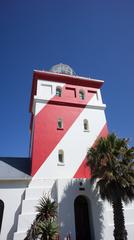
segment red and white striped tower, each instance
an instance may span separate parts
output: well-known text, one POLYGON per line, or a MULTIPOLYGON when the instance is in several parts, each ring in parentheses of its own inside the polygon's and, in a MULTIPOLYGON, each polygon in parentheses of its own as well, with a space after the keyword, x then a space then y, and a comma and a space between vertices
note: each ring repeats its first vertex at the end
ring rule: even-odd
POLYGON ((82 77, 74 75, 73 71, 68 65, 61 64, 53 66, 51 71, 34 71, 30 110, 32 114, 31 127, 32 136, 31 140, 32 176, 35 178, 59 179, 64 178, 89 178, 90 174, 87 168, 85 159, 88 148, 93 145, 98 137, 107 135, 107 127, 104 110, 105 106, 102 102, 100 90, 103 83, 103 81, 82 77))
MULTIPOLYGON (((96 199, 90 188, 90 173, 86 163, 86 156, 88 148, 94 145, 97 138, 106 136, 108 132, 106 120, 104 111, 106 106, 102 101, 100 89, 103 84, 103 81, 77 76, 74 72, 68 65, 59 64, 52 67, 51 71, 34 71, 30 107, 30 111, 32 115, 31 120, 31 145, 30 149, 31 157, 31 172, 32 178, 25 192, 25 198, 22 202, 22 210, 18 220, 18 226, 17 231, 14 236, 14 240, 22 240, 26 235, 27 230, 30 226, 35 217, 35 207, 44 193, 49 193, 54 200, 58 202, 58 218, 60 238, 63 240, 69 232, 72 240, 78 239, 76 236, 77 230, 76 215, 74 210, 81 197, 82 196, 89 200, 92 213, 94 219, 92 220, 94 227, 97 227, 95 231, 98 235, 98 221, 96 199)), ((80 234, 85 234, 85 223, 89 222, 85 218, 85 222, 81 223, 81 229, 84 229, 80 234)), ((81 237, 81 240, 85 240, 85 237, 81 237)), ((106 240, 107 236, 103 238, 106 240)), ((93 239, 99 239, 97 237, 93 239)))

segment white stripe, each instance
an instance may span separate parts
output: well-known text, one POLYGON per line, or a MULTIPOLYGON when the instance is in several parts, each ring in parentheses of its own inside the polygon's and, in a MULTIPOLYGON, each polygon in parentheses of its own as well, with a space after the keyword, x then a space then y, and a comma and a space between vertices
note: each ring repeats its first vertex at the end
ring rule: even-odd
POLYGON ((38 80, 37 85, 37 95, 35 96, 34 97, 33 112, 36 116, 47 104, 47 102, 55 96, 56 96, 56 88, 57 86, 63 88, 65 84, 64 83, 45 81, 45 82, 42 80, 38 80))
MULTIPOLYGON (((89 108, 85 108, 75 121, 68 131, 55 148, 51 153, 47 159, 38 170, 36 174, 35 174, 33 178, 67 178, 72 178, 78 169, 85 157, 87 152, 88 148, 93 145, 97 137, 100 133, 106 122, 104 110, 98 109, 89 108), (65 165, 63 166, 59 166, 58 163, 58 150, 63 148, 64 154, 65 165), (90 131, 88 132, 84 132, 83 127, 83 121, 84 119, 88 119, 89 123, 89 127, 90 131)), ((91 105, 93 100, 94 103, 94 96, 92 100, 89 101, 91 105)))

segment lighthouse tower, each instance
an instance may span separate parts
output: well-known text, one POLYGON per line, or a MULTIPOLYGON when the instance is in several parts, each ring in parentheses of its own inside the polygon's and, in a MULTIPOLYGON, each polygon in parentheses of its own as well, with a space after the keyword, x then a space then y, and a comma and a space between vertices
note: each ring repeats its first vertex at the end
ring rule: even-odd
POLYGON ((49 193, 54 200, 58 203, 58 219, 60 238, 64 239, 69 232, 73 240, 99 239, 99 227, 95 228, 99 223, 97 197, 90 185, 90 173, 89 169, 86 165, 86 155, 88 148, 94 145, 96 140, 101 136, 106 136, 108 132, 104 109, 107 107, 103 104, 100 90, 104 81, 78 76, 69 65, 62 64, 54 65, 49 71, 43 71, 35 70, 33 74, 33 81, 30 105, 31 119, 31 142, 30 146, 31 164, 31 180, 26 190, 25 197, 22 203, 22 211, 19 218, 17 231, 14 236, 14 240, 21 239, 25 236, 27 230, 35 216, 35 207, 43 193, 49 193))
POLYGON ((103 81, 100 81, 82 77, 76 76, 73 70, 69 66, 62 64, 57 65, 53 66, 50 72, 40 71, 34 71, 30 110, 32 115, 31 126, 32 138, 31 143, 32 175, 35 178, 58 179, 69 178, 89 178, 90 176, 89 169, 86 168, 85 160, 87 149, 93 145, 98 137, 107 135, 106 121, 104 112, 105 106, 102 102, 100 91, 103 81))

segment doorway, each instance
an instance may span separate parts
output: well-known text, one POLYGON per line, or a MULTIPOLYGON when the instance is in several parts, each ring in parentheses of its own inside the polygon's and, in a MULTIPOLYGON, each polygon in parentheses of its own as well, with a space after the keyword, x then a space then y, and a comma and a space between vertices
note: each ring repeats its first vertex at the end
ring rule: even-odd
POLYGON ((90 237, 90 232, 89 215, 89 211, 87 198, 84 196, 81 195, 77 197, 74 202, 75 219, 76 238, 76 240, 88 240, 92 239, 90 237))

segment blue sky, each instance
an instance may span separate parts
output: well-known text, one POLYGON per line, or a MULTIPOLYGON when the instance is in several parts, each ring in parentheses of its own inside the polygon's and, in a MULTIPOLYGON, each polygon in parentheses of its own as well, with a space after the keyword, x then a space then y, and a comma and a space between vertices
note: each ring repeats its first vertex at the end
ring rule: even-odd
POLYGON ((98 79, 103 79, 105 83, 102 90, 103 100, 107 105, 106 115, 110 132, 115 132, 121 137, 129 137, 131 141, 131 145, 134 145, 134 109, 133 105, 134 87, 134 0, 51 0, 0 0, 0 88, 1 96, 0 107, 1 111, 0 122, 0 156, 27 156, 29 145, 29 122, 30 118, 29 109, 29 102, 31 90, 32 78, 33 69, 48 70, 53 65, 61 62, 70 65, 78 75, 88 76, 98 79))

